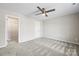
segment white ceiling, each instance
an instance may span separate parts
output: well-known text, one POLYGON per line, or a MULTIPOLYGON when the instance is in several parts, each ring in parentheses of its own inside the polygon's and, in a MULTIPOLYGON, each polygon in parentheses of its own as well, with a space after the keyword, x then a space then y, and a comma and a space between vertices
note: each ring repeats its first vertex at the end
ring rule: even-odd
POLYGON ((20 13, 26 16, 27 17, 33 18, 36 19, 40 19, 40 20, 52 18, 61 16, 70 14, 79 12, 79 4, 77 3, 76 5, 72 5, 72 3, 0 3, 0 9, 5 9, 6 10, 15 12, 20 13), (48 15, 48 17, 46 17, 42 15, 38 15, 38 16, 34 14, 40 13, 40 11, 35 13, 35 11, 38 11, 37 6, 40 6, 42 8, 46 8, 47 10, 55 8, 57 10, 53 12, 50 12, 48 15))

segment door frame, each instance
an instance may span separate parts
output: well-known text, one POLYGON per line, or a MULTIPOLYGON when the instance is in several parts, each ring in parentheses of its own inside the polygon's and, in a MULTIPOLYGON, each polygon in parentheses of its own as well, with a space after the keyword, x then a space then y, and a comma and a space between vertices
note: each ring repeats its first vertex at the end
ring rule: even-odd
POLYGON ((7 30, 8 32, 7 25, 7 21, 9 17, 13 18, 17 18, 18 20, 18 41, 19 43, 19 38, 20 32, 19 34, 20 30, 20 21, 19 23, 20 17, 12 15, 6 15, 5 18, 5 41, 8 45, 8 35, 7 30))

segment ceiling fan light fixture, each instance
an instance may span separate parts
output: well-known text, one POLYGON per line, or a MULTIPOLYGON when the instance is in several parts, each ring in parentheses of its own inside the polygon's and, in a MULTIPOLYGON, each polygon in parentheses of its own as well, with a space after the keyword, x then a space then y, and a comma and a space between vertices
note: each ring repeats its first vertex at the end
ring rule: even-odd
POLYGON ((45 16, 44 12, 42 15, 43 16, 45 16))

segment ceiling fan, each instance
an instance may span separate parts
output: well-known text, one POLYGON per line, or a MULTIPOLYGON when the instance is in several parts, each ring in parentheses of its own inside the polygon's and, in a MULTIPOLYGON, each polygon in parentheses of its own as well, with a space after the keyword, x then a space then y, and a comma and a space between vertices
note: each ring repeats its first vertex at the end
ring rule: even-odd
POLYGON ((47 10, 44 8, 40 8, 38 5, 37 8, 42 12, 35 15, 40 15, 41 14, 46 16, 47 17, 48 17, 47 13, 54 11, 56 10, 54 9, 47 10))

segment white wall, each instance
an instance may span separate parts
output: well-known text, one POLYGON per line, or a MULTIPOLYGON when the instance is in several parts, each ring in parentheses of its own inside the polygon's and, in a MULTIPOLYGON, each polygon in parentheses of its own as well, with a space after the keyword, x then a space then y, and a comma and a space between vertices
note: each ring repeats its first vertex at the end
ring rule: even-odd
POLYGON ((5 20, 2 19, 4 19, 2 15, 1 14, 0 12, 0 47, 2 47, 6 46, 7 42, 5 42, 4 38, 5 40, 5 20))
POLYGON ((43 30, 42 32, 43 28, 43 22, 38 20, 36 20, 35 23, 35 38, 38 38, 43 37, 43 30))
POLYGON ((19 42, 23 42, 31 40, 36 38, 41 37, 40 30, 41 26, 40 28, 40 24, 41 22, 40 21, 36 21, 35 19, 28 18, 18 13, 8 11, 4 10, 0 10, 0 47, 6 46, 7 45, 7 41, 5 40, 7 40, 7 36, 6 23, 7 20, 6 17, 8 15, 19 17, 19 42), (39 29, 37 29, 37 31, 34 29, 38 28, 39 27, 39 29), (37 36, 37 34, 38 34, 38 35, 37 36))
POLYGON ((50 38, 58 40, 62 40, 63 41, 75 43, 79 44, 79 13, 76 14, 68 15, 56 18, 53 18, 49 20, 45 21, 44 22, 44 36, 50 38))
POLYGON ((7 33, 6 28, 7 30, 6 25, 6 20, 7 22, 6 16, 9 15, 13 15, 17 16, 17 14, 15 13, 10 12, 3 10, 0 9, 0 48, 7 46, 7 33))
POLYGON ((20 42, 23 42, 35 39, 36 38, 40 37, 40 21, 37 21, 33 19, 28 18, 24 18, 24 16, 22 20, 20 20, 20 42))

